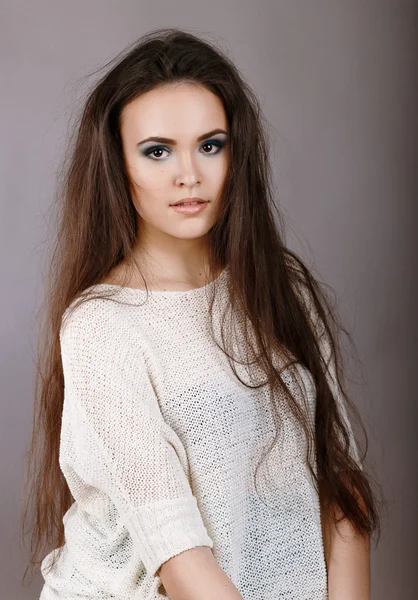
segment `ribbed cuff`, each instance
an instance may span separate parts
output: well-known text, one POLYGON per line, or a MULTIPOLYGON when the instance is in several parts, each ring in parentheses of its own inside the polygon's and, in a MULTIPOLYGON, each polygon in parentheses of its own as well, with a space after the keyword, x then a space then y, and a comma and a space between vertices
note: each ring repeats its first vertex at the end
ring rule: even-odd
POLYGON ((184 551, 197 546, 207 546, 213 549, 213 541, 209 536, 200 513, 195 496, 188 496, 175 499, 156 502, 136 509, 125 519, 124 523, 137 547, 146 570, 154 576, 162 564, 170 558, 184 551))

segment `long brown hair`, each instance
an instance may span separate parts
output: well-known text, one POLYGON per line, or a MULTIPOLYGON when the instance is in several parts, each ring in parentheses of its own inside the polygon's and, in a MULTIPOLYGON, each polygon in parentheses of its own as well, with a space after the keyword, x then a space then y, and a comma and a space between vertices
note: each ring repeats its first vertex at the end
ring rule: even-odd
POLYGON ((346 395, 337 332, 348 333, 341 325, 323 287, 299 256, 285 247, 283 219, 275 203, 264 124, 258 100, 229 57, 211 44, 185 31, 169 28, 152 30, 105 66, 115 62, 94 86, 85 103, 69 145, 57 187, 57 234, 47 277, 43 321, 39 334, 32 441, 29 449, 25 504, 22 521, 22 534, 25 538, 25 522, 29 519, 32 526, 30 565, 40 564, 47 551, 65 545, 62 517, 74 501, 59 466, 60 432, 64 390, 59 334, 64 311, 89 287, 102 281, 111 270, 122 261, 132 265, 138 215, 131 200, 130 187, 124 165, 119 125, 120 112, 132 100, 157 86, 181 81, 194 82, 207 88, 222 100, 230 128, 230 166, 223 190, 219 219, 209 232, 209 265, 214 275, 222 267, 229 266, 230 307, 246 316, 256 343, 257 357, 271 391, 278 387, 286 390, 293 414, 303 427, 308 443, 307 461, 314 476, 323 509, 338 508, 360 534, 380 534, 380 518, 371 476, 353 459, 349 430, 326 376, 326 362, 322 359, 318 340, 322 335, 327 339, 345 406, 352 409, 367 437, 357 411, 346 395), (280 374, 272 358, 278 348, 310 370, 317 389, 314 425, 282 384, 280 374), (317 459, 317 475, 311 465, 312 449, 317 459))

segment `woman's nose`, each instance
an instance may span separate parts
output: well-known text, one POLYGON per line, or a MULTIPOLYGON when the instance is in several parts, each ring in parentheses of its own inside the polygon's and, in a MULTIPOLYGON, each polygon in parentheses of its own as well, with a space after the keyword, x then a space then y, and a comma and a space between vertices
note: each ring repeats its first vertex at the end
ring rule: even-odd
POLYGON ((194 160, 189 156, 184 156, 179 162, 178 172, 176 177, 176 181, 177 185, 182 184, 182 183, 188 186, 194 185, 198 182, 200 177, 199 173, 198 168, 194 160))

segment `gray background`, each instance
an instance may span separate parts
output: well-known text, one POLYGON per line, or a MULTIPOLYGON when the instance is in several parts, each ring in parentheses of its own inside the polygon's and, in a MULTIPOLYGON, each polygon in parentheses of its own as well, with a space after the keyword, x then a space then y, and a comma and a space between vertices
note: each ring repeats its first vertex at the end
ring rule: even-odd
POLYGON ((381 482, 388 506, 381 545, 372 554, 372 595, 374 600, 417 599, 417 477, 416 394, 411 376, 416 366, 416 276, 415 243, 417 174, 417 6, 412 1, 364 0, 221 1, 197 2, 189 0, 149 2, 99 0, 63 2, 40 0, 34 3, 3 0, 0 8, 1 112, 0 164, 2 185, 0 230, 1 298, 1 419, 0 454, 1 476, 0 565, 1 597, 10 600, 37 599, 43 582, 41 576, 28 589, 20 586, 26 558, 17 541, 24 454, 31 428, 35 344, 37 327, 36 312, 42 300, 45 269, 53 230, 48 228, 56 173, 65 146, 69 120, 84 87, 83 77, 151 28, 165 26, 189 27, 197 34, 208 32, 223 44, 257 92, 271 127, 275 181, 289 227, 288 244, 314 262, 318 273, 336 292, 340 313, 356 344, 366 385, 356 390, 355 398, 365 421, 370 440, 369 461, 381 482))

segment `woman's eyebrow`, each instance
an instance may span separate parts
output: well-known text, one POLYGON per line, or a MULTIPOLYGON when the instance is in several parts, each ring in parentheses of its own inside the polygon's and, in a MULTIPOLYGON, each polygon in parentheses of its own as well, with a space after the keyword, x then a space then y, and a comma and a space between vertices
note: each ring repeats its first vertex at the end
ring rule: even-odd
MULTIPOLYGON (((177 144, 176 140, 169 138, 154 136, 145 139, 137 143, 137 146, 141 145, 146 142, 151 141, 162 143, 170 144, 175 146, 177 144)), ((201 141, 207 138, 215 135, 221 133, 227 134, 227 131, 218 128, 204 134, 198 137, 196 141, 201 141)))

